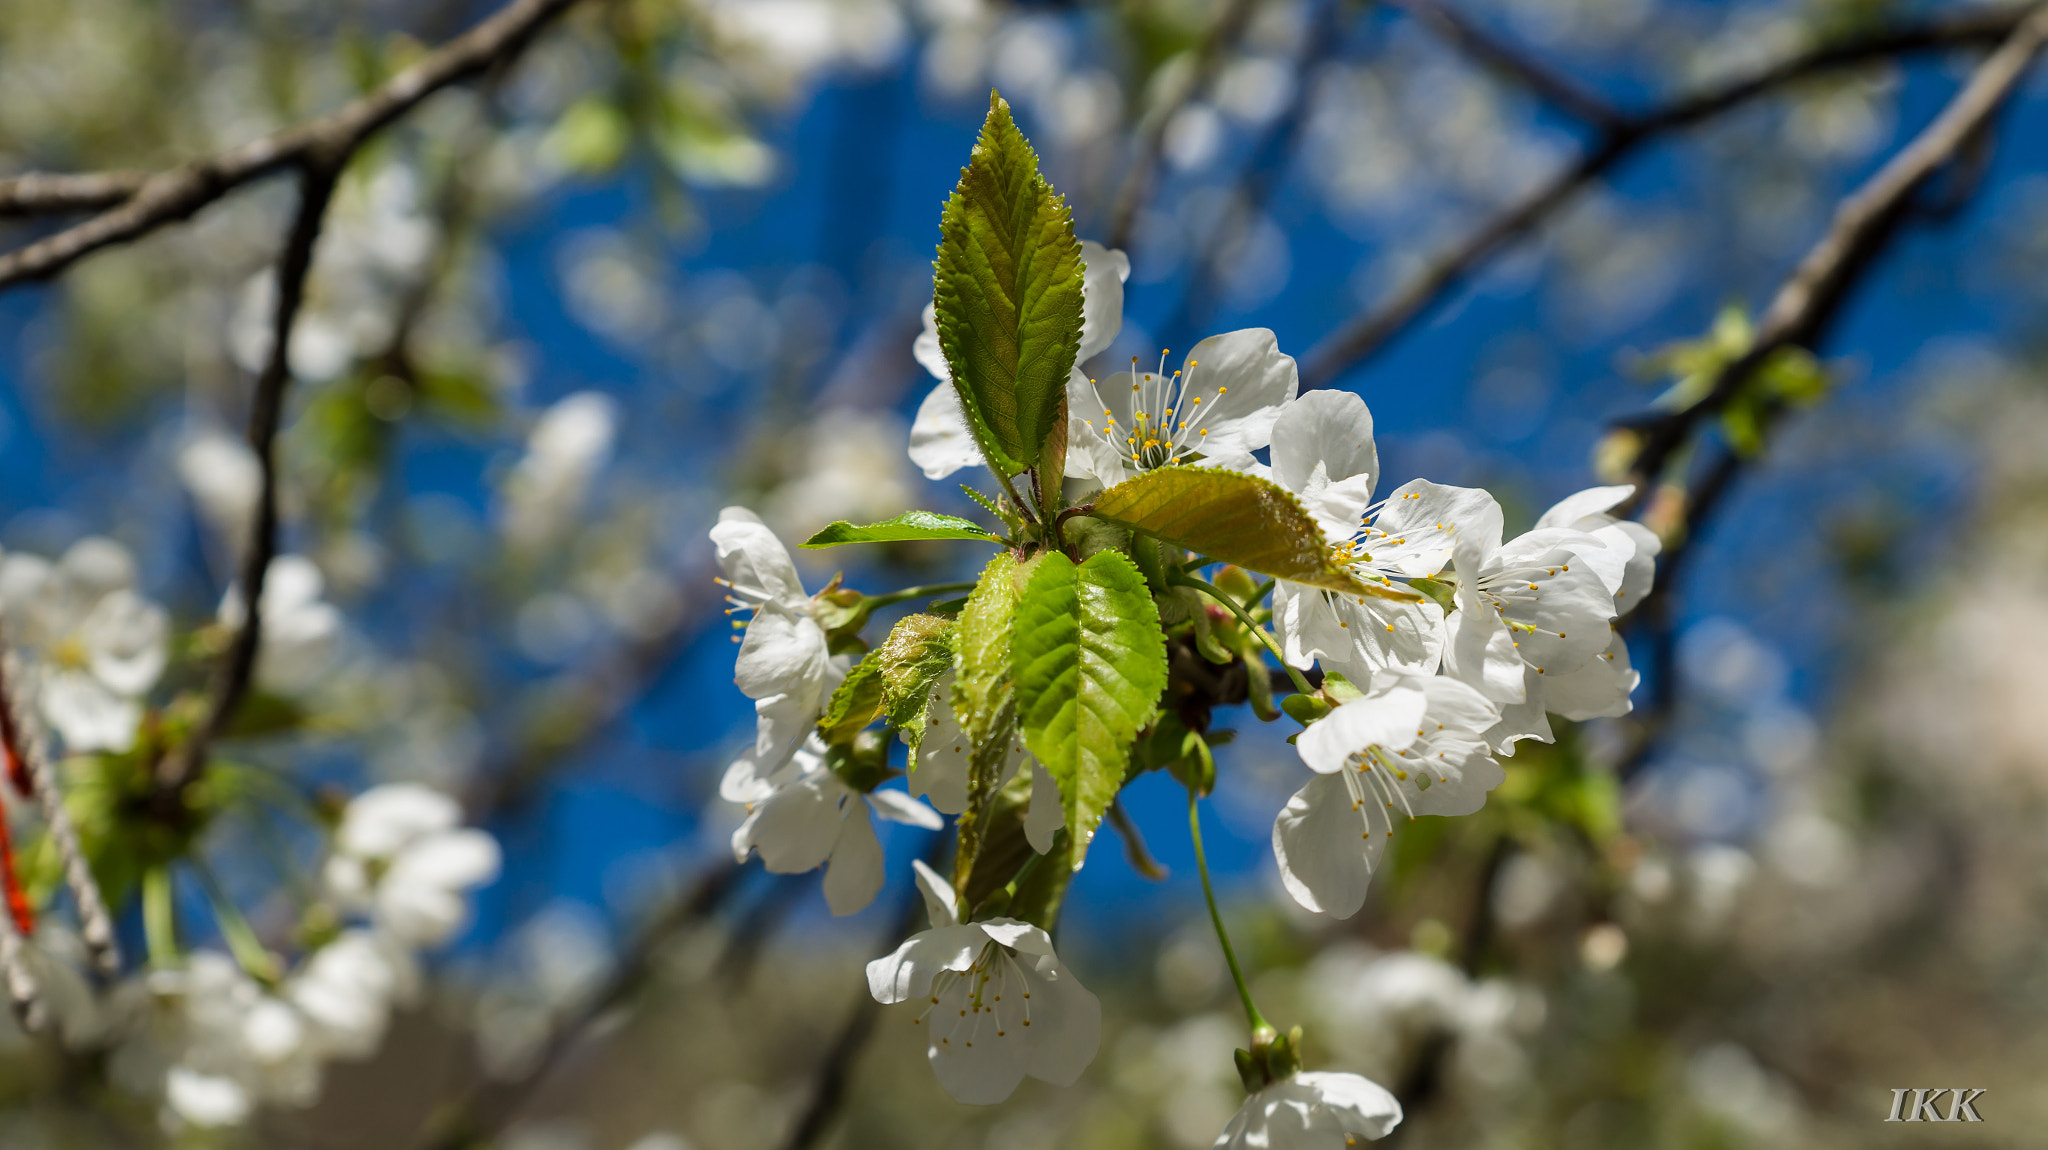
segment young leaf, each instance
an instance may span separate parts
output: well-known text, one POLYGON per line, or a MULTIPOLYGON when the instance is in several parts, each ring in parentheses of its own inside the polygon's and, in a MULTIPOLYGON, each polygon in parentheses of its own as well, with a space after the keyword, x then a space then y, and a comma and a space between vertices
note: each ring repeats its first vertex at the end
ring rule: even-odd
POLYGON ((952 636, 954 621, 931 614, 913 614, 900 619, 887 638, 869 659, 879 664, 882 687, 881 710, 889 723, 903 733, 914 752, 922 738, 933 684, 953 663, 952 636))
POLYGON ((1011 643, 1016 609, 1022 590, 1040 560, 1020 562, 1006 551, 991 559, 961 613, 954 631, 956 677, 952 702, 954 714, 971 741, 967 808, 957 821, 958 845, 955 860, 954 886, 964 890, 974 875, 988 816, 1015 733, 1016 718, 1011 677, 1011 643))
POLYGON ((998 538, 969 520, 928 511, 912 510, 876 524, 856 526, 843 521, 833 522, 800 545, 809 550, 851 543, 886 542, 933 539, 966 539, 996 542, 998 538))
POLYGON ((935 270, 934 299, 939 341, 967 419, 991 468, 1006 478, 1038 464, 1046 438, 1065 419, 1060 407, 1079 346, 1083 292, 1081 250, 1066 203, 1039 174, 1037 157, 1013 121, 1008 104, 992 92, 989 113, 966 168, 944 208, 935 270))
POLYGON ((1077 566, 1060 553, 1050 552, 1041 560, 1018 604, 1011 656, 1018 719, 1027 745, 1060 786, 1074 866, 1079 865, 1100 821, 1122 784, 1133 738, 1152 716, 1169 675, 1164 638, 1153 599, 1140 572, 1121 553, 1105 550, 1077 566))
POLYGON ((870 654, 856 664, 832 695, 816 726, 827 745, 847 743, 882 714, 884 689, 882 661, 870 654))
POLYGON ((1169 467, 1140 474, 1098 495, 1089 514, 1151 535, 1214 560, 1227 562, 1294 582, 1356 595, 1416 601, 1420 596, 1403 588, 1361 581, 1335 560, 1320 527, 1290 492, 1267 480, 1240 472, 1198 467, 1169 467))

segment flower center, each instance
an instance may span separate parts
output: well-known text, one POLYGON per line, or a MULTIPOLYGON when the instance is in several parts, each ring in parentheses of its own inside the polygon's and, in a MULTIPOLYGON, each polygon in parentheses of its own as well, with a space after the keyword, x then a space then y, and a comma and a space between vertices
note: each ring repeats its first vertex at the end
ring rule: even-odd
POLYGON ((1121 426, 1110 406, 1103 401, 1098 381, 1089 381, 1102 414, 1100 427, 1094 419, 1082 420, 1090 431, 1112 447, 1133 469, 1142 471, 1188 462, 1203 456, 1203 441, 1211 431, 1206 425, 1227 387, 1216 387, 1214 395, 1203 395, 1196 382, 1198 361, 1190 360, 1184 369, 1165 374, 1165 360, 1170 351, 1162 349, 1159 372, 1139 372, 1136 356, 1131 359, 1131 426, 1121 426))
POLYGON ((1362 825, 1362 838, 1371 839, 1376 816, 1385 835, 1392 836, 1393 812, 1397 805, 1411 822, 1416 815, 1402 784, 1410 782, 1419 791, 1449 779, 1449 771, 1441 764, 1448 752, 1436 748, 1444 725, 1425 723, 1413 744, 1396 751, 1374 743, 1350 755, 1340 773, 1362 825))
POLYGON ((942 971, 935 977, 925 1008, 914 1021, 920 1025, 930 1019, 938 1050, 948 1053, 963 1053, 980 1041, 1009 1038, 1032 1026, 1031 984, 1011 949, 990 940, 965 972, 942 971))
POLYGON ((82 636, 74 634, 65 637, 57 642, 50 651, 51 662, 63 669, 77 671, 88 669, 90 662, 90 652, 82 636))

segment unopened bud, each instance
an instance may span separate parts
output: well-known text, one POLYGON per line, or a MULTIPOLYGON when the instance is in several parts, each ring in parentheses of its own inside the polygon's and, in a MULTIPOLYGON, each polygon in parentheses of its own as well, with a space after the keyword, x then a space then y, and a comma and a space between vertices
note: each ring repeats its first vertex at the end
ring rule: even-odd
POLYGON ((1281 707, 1287 714, 1306 726, 1326 716, 1332 708, 1328 701, 1317 695, 1296 694, 1287 695, 1281 702, 1281 707))

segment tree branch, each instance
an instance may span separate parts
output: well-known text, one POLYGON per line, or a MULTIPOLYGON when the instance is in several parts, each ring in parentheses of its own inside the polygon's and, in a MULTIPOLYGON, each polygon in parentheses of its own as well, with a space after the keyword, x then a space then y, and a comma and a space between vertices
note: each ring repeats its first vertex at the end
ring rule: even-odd
MULTIPOLYGON (((244 184, 293 166, 339 168, 362 142, 437 91, 518 54, 538 30, 578 0, 515 0, 506 7, 393 77, 376 90, 327 115, 211 157, 147 176, 119 205, 44 239, 0 257, 0 288, 53 276, 83 257, 108 246, 127 242, 189 216, 244 184)), ((120 173, 100 176, 36 177, 66 181, 122 178, 120 173)))
POLYGON ((1232 0, 1209 28, 1195 50, 1194 62, 1185 82, 1163 99, 1146 127, 1137 155, 1118 195, 1103 244, 1110 249, 1123 249, 1129 244, 1138 212, 1148 196, 1164 146, 1164 136, 1179 111, 1209 87, 1220 65, 1224 47, 1241 33, 1253 7, 1249 0, 1232 0))
POLYGON ((1626 425, 1642 431, 1644 438, 1631 470, 1639 486, 1659 476, 1675 451, 1703 421, 1724 410, 1760 366, 1782 348, 1809 342, 1840 304, 1843 294, 1897 225, 1917 191, 1986 127, 2016 88, 2048 38, 2048 7, 2041 7, 2016 26, 1997 51, 1986 60, 1932 123, 1838 206, 1827 232, 1804 256, 1759 318, 1751 348, 1721 370, 1704 398, 1685 409, 1632 418, 1626 425))
POLYGON ((297 166, 301 176, 300 202, 278 263, 272 344, 252 398, 247 438, 259 464, 261 483, 239 580, 245 619, 212 677, 206 716, 190 737, 165 756, 155 773, 166 816, 177 815, 181 792, 202 770, 212 743, 224 732, 250 686, 262 636, 262 591, 278 545, 276 439, 291 378, 290 345, 325 214, 340 175, 357 148, 371 135, 448 83, 507 63, 545 22, 577 0, 516 0, 510 5, 365 96, 330 115, 244 147, 215 160, 155 176, 124 206, 0 260, 0 287, 23 278, 51 274, 87 252, 184 216, 248 179, 283 166, 297 166))
POLYGON ((2040 7, 2031 6, 1940 18, 1848 38, 1809 51, 1642 114, 1626 117, 1600 134, 1579 159, 1507 206, 1438 256, 1393 292, 1328 336, 1304 357, 1301 372, 1303 390, 1327 386, 1375 355, 1487 261, 1558 212, 1581 188, 1606 174, 1651 140, 1692 126, 1799 81, 1834 70, 1919 52, 2000 42, 2040 7))
MULTIPOLYGON (((1723 369, 1706 397, 1688 409, 1629 420, 1627 426, 1649 428, 1633 469, 1640 488, 1663 473, 1677 451, 1713 414, 1726 407, 1754 371, 1775 352, 1791 346, 1814 346, 1838 312, 1849 291, 1898 233, 1914 208, 1914 197, 1941 168, 1979 140, 2048 41, 2048 8, 2042 8, 2017 26, 1996 53, 1986 60, 1931 124, 1839 205, 1829 229, 1794 269, 1763 314, 1752 349, 1723 369)), ((1631 626, 1652 631, 1654 697, 1637 722, 1636 741, 1620 762, 1619 773, 1626 780, 1645 766, 1657 742, 1673 696, 1675 667, 1671 637, 1675 624, 1673 587, 1693 552, 1700 530, 1730 493, 1749 461, 1733 450, 1723 449, 1698 484, 1681 500, 1667 507, 1670 521, 1656 526, 1669 543, 1660 562, 1658 582, 1631 615, 1631 626)), ((1784 402, 1766 403, 1758 415, 1765 431, 1786 413, 1784 402)))
POLYGON ((119 204, 135 194, 149 179, 151 173, 140 171, 111 171, 79 174, 29 173, 0 179, 0 217, 29 216, 104 209, 119 204))
POLYGON ((1585 124, 1611 131, 1623 126, 1625 115, 1597 95, 1501 41, 1470 18, 1436 0, 1393 0, 1394 4, 1464 54, 1524 86, 1541 99, 1585 124))
POLYGON ((741 865, 726 859, 700 877, 693 886, 652 915, 620 957, 609 978, 554 1030, 527 1072, 510 1081, 479 1083, 431 1120, 421 1145, 432 1150, 459 1150, 488 1140, 510 1120, 518 1104, 529 1096, 596 1023, 638 994, 655 972, 657 956, 682 930, 706 915, 722 901, 741 873, 741 865))

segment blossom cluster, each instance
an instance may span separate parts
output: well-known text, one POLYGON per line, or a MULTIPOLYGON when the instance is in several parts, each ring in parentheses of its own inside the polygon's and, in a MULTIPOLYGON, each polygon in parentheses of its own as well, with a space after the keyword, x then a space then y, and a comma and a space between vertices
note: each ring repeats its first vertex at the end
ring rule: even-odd
MULTIPOLYGON (((1076 366, 1066 385, 1065 503, 1085 514, 1093 495, 1162 469, 1216 469, 1253 477, 1285 493, 1313 523, 1330 564, 1311 582, 1282 575, 1243 606, 1261 611, 1272 632, 1257 631, 1301 691, 1287 711, 1306 726, 1294 741, 1310 777, 1276 815, 1271 842, 1286 890, 1305 909, 1342 918, 1357 913, 1395 826, 1419 815, 1470 815, 1506 777, 1501 762, 1524 740, 1552 741, 1551 715, 1574 721, 1626 714, 1637 679, 1615 621, 1650 589, 1658 538, 1617 513, 1632 487, 1591 488, 1559 501, 1526 532, 1508 538, 1501 504, 1487 491, 1414 479, 1383 494, 1370 410, 1354 393, 1300 392, 1295 365, 1270 330, 1248 329, 1203 339, 1169 375, 1166 360, 1095 378, 1076 366)), ((748 809, 732 843, 740 860, 756 853, 778 874, 826 866, 825 892, 835 914, 859 910, 881 888, 883 863, 869 814, 934 829, 967 811, 975 738, 959 722, 961 662, 938 678, 908 724, 907 792, 879 787, 897 772, 826 746, 817 731, 862 646, 839 638, 865 620, 868 599, 835 584, 807 594, 786 549, 751 511, 731 506, 711 532, 735 614, 746 612, 735 678, 758 712, 753 747, 729 769, 721 794, 748 809)), ((1001 1102, 1025 1076, 1069 1084, 1094 1056, 1101 1007, 1060 961, 1043 926, 1002 916, 963 922, 964 897, 923 862, 916 863, 932 926, 867 968, 876 1000, 915 1003, 938 1079, 960 1101, 1001 1102)), ((1378 1085, 1351 1073, 1302 1073, 1290 1040, 1266 1029, 1241 1069, 1251 1096, 1217 1146, 1337 1146, 1346 1137, 1378 1138, 1400 1120, 1399 1102, 1378 1085)), ((984 447, 952 378, 933 306, 912 352, 937 380, 913 424, 908 454, 930 479, 984 464, 984 447)), ((1085 289, 1076 365, 1106 350, 1121 329, 1125 255, 1084 241, 1085 289)), ((1003 757, 996 789, 1029 775, 1023 833, 1041 855, 1064 827, 1060 788, 1018 739, 1003 757)))

